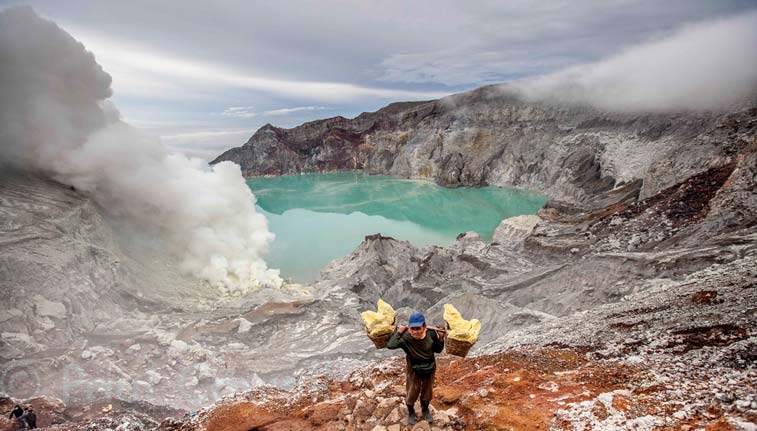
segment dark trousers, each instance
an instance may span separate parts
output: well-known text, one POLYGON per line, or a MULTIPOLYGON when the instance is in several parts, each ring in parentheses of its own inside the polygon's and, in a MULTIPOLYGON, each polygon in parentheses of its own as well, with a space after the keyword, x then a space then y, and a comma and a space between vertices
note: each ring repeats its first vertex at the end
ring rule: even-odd
POLYGON ((406 404, 411 407, 413 407, 420 394, 421 405, 424 410, 428 406, 432 398, 435 373, 435 368, 429 375, 420 376, 416 374, 408 362, 406 365, 406 390, 407 394, 406 399, 406 404))

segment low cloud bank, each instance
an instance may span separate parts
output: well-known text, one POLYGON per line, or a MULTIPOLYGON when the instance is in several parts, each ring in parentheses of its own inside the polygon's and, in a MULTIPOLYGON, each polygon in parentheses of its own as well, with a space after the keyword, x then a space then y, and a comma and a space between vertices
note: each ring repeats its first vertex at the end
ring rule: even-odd
POLYGON ((754 100, 757 93, 757 11, 739 16, 688 25, 668 37, 631 48, 617 55, 598 62, 574 67, 552 74, 513 83, 509 88, 516 87, 527 99, 553 101, 572 104, 586 104, 611 111, 678 111, 727 109, 735 105, 754 100))

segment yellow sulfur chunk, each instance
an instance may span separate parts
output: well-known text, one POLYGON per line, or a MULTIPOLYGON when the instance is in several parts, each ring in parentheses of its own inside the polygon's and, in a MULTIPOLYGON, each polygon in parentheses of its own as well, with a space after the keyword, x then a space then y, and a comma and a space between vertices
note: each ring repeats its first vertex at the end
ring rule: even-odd
POLYGON ((387 334, 394 331, 395 313, 393 307, 379 298, 377 305, 377 312, 369 310, 361 313, 367 332, 373 337, 387 334))
POLYGON ((479 334, 481 325, 479 320, 475 319, 469 320, 464 320, 460 314, 452 304, 444 304, 444 318, 449 328, 447 337, 457 340, 472 343, 476 342, 479 334))

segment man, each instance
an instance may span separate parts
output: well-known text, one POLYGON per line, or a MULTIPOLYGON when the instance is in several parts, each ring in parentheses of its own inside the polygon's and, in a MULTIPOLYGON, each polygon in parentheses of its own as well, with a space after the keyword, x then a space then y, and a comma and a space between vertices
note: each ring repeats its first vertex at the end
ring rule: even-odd
POLYGON ((19 405, 15 405, 9 416, 10 419, 15 420, 19 428, 26 429, 27 427, 25 412, 23 408, 19 405))
POLYGON ((15 406, 10 413, 9 418, 12 419, 16 419, 22 415, 23 414, 23 410, 19 405, 15 405, 15 406))
POLYGON ((28 418, 28 412, 29 414, 28 408, 25 408, 22 414, 16 419, 20 422, 21 429, 29 429, 28 418))
POLYGON ((416 312, 411 314, 407 325, 401 325, 391 336, 387 344, 387 349, 394 349, 401 348, 406 354, 406 402, 408 409, 408 425, 416 424, 417 420, 414 405, 420 394, 423 418, 430 424, 432 419, 429 409, 429 405, 431 400, 436 368, 435 363, 435 353, 440 353, 444 347, 444 329, 428 328, 423 314, 416 312))
POLYGON ((26 409, 25 413, 26 417, 26 422, 30 430, 31 429, 35 429, 37 428, 36 421, 36 415, 32 406, 31 405, 26 409))

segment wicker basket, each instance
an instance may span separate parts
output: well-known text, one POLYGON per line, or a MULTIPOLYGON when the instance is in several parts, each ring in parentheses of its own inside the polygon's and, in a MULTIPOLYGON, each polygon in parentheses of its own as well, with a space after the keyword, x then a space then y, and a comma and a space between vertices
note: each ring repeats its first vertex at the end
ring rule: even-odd
POLYGON ((366 329, 366 333, 371 340, 374 344, 377 349, 381 349, 385 348, 391 336, 391 333, 389 333, 382 335, 374 337, 369 334, 366 329))
POLYGON ((366 334, 371 341, 373 342, 377 349, 381 349, 385 348, 387 344, 389 339, 396 328, 396 316, 392 323, 392 331, 386 334, 374 337, 370 335, 367 327, 365 327, 366 334))
POLYGON ((447 354, 456 355, 456 356, 465 357, 470 349, 474 343, 449 338, 445 340, 445 349, 447 354))

